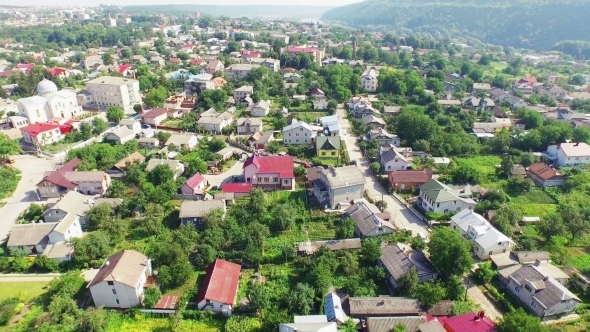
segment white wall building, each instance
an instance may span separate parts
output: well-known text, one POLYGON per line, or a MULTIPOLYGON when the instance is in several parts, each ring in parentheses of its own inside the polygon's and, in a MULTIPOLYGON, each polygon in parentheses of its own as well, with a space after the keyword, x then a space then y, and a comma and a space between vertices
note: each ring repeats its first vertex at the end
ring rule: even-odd
POLYGON ((312 143, 317 133, 315 133, 312 127, 308 124, 301 121, 299 121, 283 128, 283 132, 284 136, 283 141, 284 144, 302 145, 308 145, 312 143))
POLYGON ((556 165, 561 166, 582 166, 590 164, 590 145, 583 142, 577 143, 563 143, 555 145, 550 145, 547 149, 547 154, 551 160, 553 160, 556 165))
POLYGON ((86 89, 92 94, 94 102, 97 106, 107 107, 110 106, 118 106, 128 112, 133 111, 133 106, 137 104, 142 104, 142 100, 139 87, 139 81, 120 77, 102 76, 86 83, 86 89))
POLYGON ((361 88, 368 92, 374 92, 377 90, 378 84, 378 78, 379 72, 377 71, 373 68, 368 68, 361 76, 361 88))
POLYGON ((17 103, 18 112, 23 116, 29 119, 30 124, 34 124, 40 122, 46 122, 53 118, 65 118, 70 119, 79 116, 83 114, 83 110, 78 104, 76 93, 69 90, 64 90, 58 91, 56 84, 46 79, 44 79, 37 84, 37 95, 30 97, 20 99, 17 103))

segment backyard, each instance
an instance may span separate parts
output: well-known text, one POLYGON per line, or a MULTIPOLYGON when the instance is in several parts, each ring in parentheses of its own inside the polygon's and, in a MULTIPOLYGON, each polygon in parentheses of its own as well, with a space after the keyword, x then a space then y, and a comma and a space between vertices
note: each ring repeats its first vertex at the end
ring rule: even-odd
POLYGON ((0 282, 0 301, 10 298, 17 297, 24 301, 28 301, 37 297, 47 292, 46 286, 48 285, 48 282, 0 282))

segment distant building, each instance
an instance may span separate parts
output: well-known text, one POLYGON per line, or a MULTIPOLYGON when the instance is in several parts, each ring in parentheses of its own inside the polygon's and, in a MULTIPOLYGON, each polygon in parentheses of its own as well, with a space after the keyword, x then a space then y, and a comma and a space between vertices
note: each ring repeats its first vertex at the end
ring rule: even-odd
POLYGON ((137 104, 142 104, 142 100, 139 87, 139 81, 137 80, 118 77, 106 76, 102 76, 86 83, 86 89, 93 95, 93 103, 98 106, 104 107, 113 106, 117 106, 128 112, 133 111, 133 106, 137 104))

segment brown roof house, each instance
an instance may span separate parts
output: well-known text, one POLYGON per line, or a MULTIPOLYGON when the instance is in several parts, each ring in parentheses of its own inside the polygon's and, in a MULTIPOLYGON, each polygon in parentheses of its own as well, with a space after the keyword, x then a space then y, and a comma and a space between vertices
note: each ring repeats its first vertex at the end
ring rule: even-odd
POLYGON ((138 152, 135 152, 122 159, 113 166, 107 172, 110 176, 115 178, 119 178, 124 176, 128 166, 137 163, 142 163, 145 161, 145 157, 138 152))
POLYGON ((400 243, 385 246, 382 250, 382 254, 378 264, 385 269, 388 285, 393 292, 398 287, 397 283, 400 278, 411 269, 415 268, 418 274, 418 282, 420 283, 425 282, 430 280, 434 280, 438 278, 438 274, 434 267, 421 250, 414 250, 408 245, 400 243))
POLYGON ((393 171, 388 174, 390 185, 394 188, 401 190, 406 190, 414 187, 419 188, 423 184, 431 180, 432 178, 432 171, 428 170, 400 170, 396 171, 393 171))
POLYGON ((540 162, 532 165, 527 169, 527 173, 528 177, 532 179, 536 185, 543 188, 546 187, 561 186, 565 184, 565 177, 557 170, 545 164, 545 163, 540 162))
POLYGON ((146 255, 134 250, 124 250, 113 255, 107 258, 95 276, 90 282, 87 287, 90 291, 95 306, 101 306, 109 308, 120 308, 125 309, 138 306, 143 303, 144 293, 144 289, 155 284, 151 261, 146 255))
POLYGON ((354 204, 347 208, 344 217, 350 217, 355 223, 355 235, 362 238, 387 234, 394 233, 396 229, 390 221, 390 215, 387 213, 382 213, 374 204, 370 203, 363 198, 361 199, 355 200, 354 204))

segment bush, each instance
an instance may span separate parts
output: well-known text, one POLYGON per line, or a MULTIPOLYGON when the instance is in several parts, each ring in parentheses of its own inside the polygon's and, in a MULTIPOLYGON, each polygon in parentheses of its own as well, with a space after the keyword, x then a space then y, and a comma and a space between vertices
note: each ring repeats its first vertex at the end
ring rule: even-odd
POLYGON ((11 320, 17 313, 17 312, 19 301, 17 298, 10 298, 0 302, 0 326, 4 326, 8 324, 11 320))
POLYGON ((158 288, 154 287, 150 287, 145 289, 144 293, 144 297, 143 304, 145 308, 152 308, 158 303, 162 296, 161 292, 158 288))

